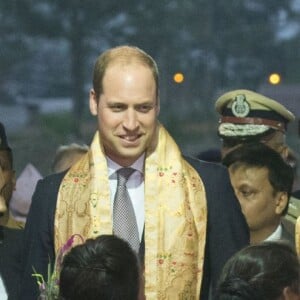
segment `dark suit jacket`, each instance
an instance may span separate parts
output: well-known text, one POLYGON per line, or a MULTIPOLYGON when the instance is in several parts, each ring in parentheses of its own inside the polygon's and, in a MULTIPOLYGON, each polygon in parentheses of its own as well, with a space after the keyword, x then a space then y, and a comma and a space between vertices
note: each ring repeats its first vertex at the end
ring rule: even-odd
POLYGON ((61 181, 66 173, 54 174, 44 178, 38 182, 34 194, 33 194, 31 206, 28 214, 24 232, 23 269, 23 274, 21 280, 20 294, 19 299, 22 300, 36 300, 39 294, 38 287, 36 279, 32 277, 32 273, 38 273, 43 275, 45 280, 47 280, 47 269, 49 262, 53 266, 55 258, 54 245, 54 218, 58 191, 61 181))
POLYGON ((292 193, 292 194, 295 198, 300 199, 300 190, 297 190, 292 193))
POLYGON ((18 299, 17 294, 19 286, 21 273, 22 241, 23 243, 23 230, 17 229, 13 229, 1 226, 0 227, 0 272, 9 300, 14 300, 18 299))
MULTIPOLYGON (((249 240, 248 229, 244 218, 241 212, 239 204, 234 195, 226 168, 222 166, 215 164, 203 162, 189 158, 188 160, 200 174, 205 186, 208 204, 208 227, 203 282, 201 299, 208 299, 208 292, 210 284, 214 286, 220 273, 221 269, 228 258, 239 249, 248 244, 249 240)), ((25 247, 24 254, 26 258, 24 265, 24 272, 21 287, 21 299, 31 300, 36 299, 38 292, 36 281, 31 277, 32 271, 32 266, 34 266, 37 272, 43 274, 46 279, 47 268, 47 264, 54 261, 54 242, 53 238, 54 228, 54 218, 57 194, 59 186, 64 174, 56 174, 45 178, 38 183, 33 198, 25 229, 25 247)))
POLYGON ((295 234, 293 234, 287 230, 286 226, 283 223, 282 226, 282 230, 281 239, 287 241, 288 241, 289 244, 294 248, 295 248, 295 234))

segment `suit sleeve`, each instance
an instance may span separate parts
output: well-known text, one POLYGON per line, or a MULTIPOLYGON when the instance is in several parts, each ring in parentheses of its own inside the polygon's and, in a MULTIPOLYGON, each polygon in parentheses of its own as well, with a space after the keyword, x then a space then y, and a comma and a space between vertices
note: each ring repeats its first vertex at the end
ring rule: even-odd
POLYGON ((49 263, 53 267, 55 257, 54 248, 54 217, 56 205, 57 194, 61 177, 61 176, 54 175, 39 181, 36 187, 27 219, 25 228, 23 257, 23 271, 20 290, 20 299, 37 299, 39 292, 36 278, 31 275, 34 273, 42 274, 46 282, 47 280, 47 270, 49 263))
POLYGON ((18 290, 20 282, 21 268, 22 247, 23 235, 23 230, 17 229, 8 228, 0 226, 0 230, 4 235, 0 245, 0 268, 1 278, 5 287, 8 296, 8 300, 14 300, 18 299, 18 290))

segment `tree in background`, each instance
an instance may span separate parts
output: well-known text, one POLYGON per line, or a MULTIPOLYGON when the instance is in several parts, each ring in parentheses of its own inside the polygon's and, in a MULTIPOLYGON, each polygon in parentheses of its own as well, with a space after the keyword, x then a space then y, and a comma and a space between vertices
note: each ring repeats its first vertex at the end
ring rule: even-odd
MULTIPOLYGON (((76 0, 40 0, 36 1, 30 0, 24 0, 20 1, 14 1, 14 11, 18 24, 22 26, 22 33, 38 40, 42 38, 45 40, 66 41, 68 49, 65 53, 64 59, 68 61, 69 69, 66 74, 60 74, 60 65, 56 66, 56 80, 63 80, 63 76, 67 76, 66 86, 70 92, 73 102, 74 121, 73 123, 74 133, 77 137, 81 135, 80 128, 82 121, 84 111, 86 107, 87 92, 86 85, 88 75, 87 70, 91 73, 90 52, 96 46, 99 52, 109 46, 110 44, 123 39, 111 36, 110 28, 109 28, 111 20, 122 18, 123 10, 118 0, 103 1, 91 0, 86 1, 76 0)), ((120 31, 119 36, 126 37, 126 33, 120 31)), ((62 46, 57 43, 58 48, 63 50, 62 46)), ((42 63, 47 64, 47 56, 42 63)), ((127 3, 126 10, 130 9, 129 3, 127 3)), ((131 1, 132 5, 135 1, 131 1)))
POLYGON ((285 14, 288 19, 291 15, 291 8, 292 0, 283 1, 271 0, 266 1, 254 0, 238 0, 232 1, 210 0, 200 0, 196 1, 184 0, 161 1, 141 0, 129 17, 132 30, 128 38, 130 42, 136 44, 150 53, 158 62, 161 74, 161 84, 162 112, 161 117, 183 148, 188 144, 196 145, 196 141, 202 138, 201 134, 216 138, 216 114, 214 110, 214 102, 218 95, 224 90, 239 88, 257 89, 271 69, 281 67, 285 64, 282 48, 284 44, 276 37, 281 24, 281 15, 285 14), (175 72, 182 72, 185 77, 183 83, 175 84, 172 78, 175 72))
MULTIPOLYGON (((280 27, 282 14, 286 14, 286 18, 292 17, 291 0, 285 1, 270 0, 266 1, 254 0, 223 1, 219 0, 202 0, 198 1, 180 0, 157 2, 149 0, 141 0, 136 9, 136 15, 131 18, 132 26, 135 30, 130 39, 148 50, 157 58, 162 67, 163 78, 171 78, 171 74, 176 70, 182 70, 188 81, 185 85, 184 95, 188 100, 200 101, 207 104, 206 108, 211 107, 213 98, 221 90, 240 87, 256 89, 268 73, 273 69, 284 64, 282 47, 283 43, 276 37, 280 27)), ((171 98, 178 96, 177 89, 173 95, 170 89, 166 96, 170 93, 171 98)), ((170 85, 170 81, 164 84, 170 85)), ((195 107, 191 104, 192 110, 195 107)))
POLYGON ((14 14, 14 6, 12 2, 8 1, 0 1, 0 18, 1 22, 0 31, 0 45, 1 43, 0 52, 0 85, 1 103, 11 103, 18 92, 18 85, 16 84, 18 71, 23 67, 25 61, 29 56, 29 52, 27 51, 26 42, 24 35, 22 35, 20 31, 16 30, 16 24, 14 14))
MULTIPOLYGON (((25 40, 34 57, 27 69, 28 76, 34 79, 28 94, 38 89, 48 95, 71 95, 73 100, 74 118, 73 126, 75 135, 80 135, 80 126, 86 106, 88 85, 91 81, 91 69, 96 55, 106 48, 123 43, 130 43, 141 47, 151 54, 158 62, 161 73, 161 96, 167 121, 176 127, 176 121, 209 120, 213 114, 213 104, 217 94, 222 90, 242 87, 256 89, 270 70, 284 68, 285 60, 282 41, 278 39, 277 34, 281 24, 281 16, 285 15, 287 20, 295 15, 291 8, 292 0, 281 1, 273 0, 236 0, 232 1, 210 0, 187 0, 155 1, 150 0, 130 1, 106 0, 63 0, 2 0, 0 7, 0 14, 7 22, 6 36, 10 39, 25 40), (171 78, 176 71, 182 71, 186 78, 181 85, 175 84, 171 78)), ((16 67, 25 65, 18 52, 23 46, 6 43, 7 50, 0 59, 0 63, 14 62, 16 67), (13 58, 16 50, 18 59, 13 58)))

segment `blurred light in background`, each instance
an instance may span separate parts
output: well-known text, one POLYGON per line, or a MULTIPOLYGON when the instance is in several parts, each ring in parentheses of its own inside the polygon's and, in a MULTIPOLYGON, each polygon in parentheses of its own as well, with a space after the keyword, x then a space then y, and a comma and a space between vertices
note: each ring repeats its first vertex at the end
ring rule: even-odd
POLYGON ((275 85, 279 84, 281 81, 281 76, 277 73, 273 73, 269 75, 269 82, 270 84, 275 85))
POLYGON ((178 84, 183 82, 184 80, 184 75, 181 73, 179 72, 174 74, 173 79, 177 84, 178 82, 178 84))

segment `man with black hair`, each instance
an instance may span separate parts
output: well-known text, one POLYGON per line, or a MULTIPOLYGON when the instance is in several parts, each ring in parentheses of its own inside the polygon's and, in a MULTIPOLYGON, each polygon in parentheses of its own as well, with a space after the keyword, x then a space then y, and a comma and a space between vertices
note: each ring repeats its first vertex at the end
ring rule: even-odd
POLYGON ((223 160, 223 164, 228 167, 231 181, 233 187, 247 221, 250 232, 250 243, 254 244, 266 240, 272 240, 285 239, 294 244, 294 237, 285 228, 282 224, 281 219, 286 213, 288 208, 289 198, 292 190, 294 175, 292 167, 285 162, 278 152, 261 143, 254 143, 239 146, 234 150, 227 154, 223 160))
MULTIPOLYGON (((222 159, 228 153, 240 145, 244 145, 250 143, 262 143, 278 152, 286 162, 290 163, 290 158, 291 150, 286 142, 286 136, 289 123, 294 121, 295 117, 293 113, 289 111, 286 107, 277 101, 259 93, 250 90, 242 89, 237 89, 225 93, 218 98, 215 104, 216 111, 220 114, 219 120, 218 133, 222 141, 221 152, 222 159)), ((294 235, 296 219, 300 214, 300 196, 298 197, 293 194, 290 198, 288 210, 283 220, 286 226, 286 229, 294 235)))

